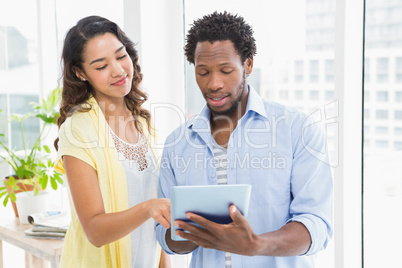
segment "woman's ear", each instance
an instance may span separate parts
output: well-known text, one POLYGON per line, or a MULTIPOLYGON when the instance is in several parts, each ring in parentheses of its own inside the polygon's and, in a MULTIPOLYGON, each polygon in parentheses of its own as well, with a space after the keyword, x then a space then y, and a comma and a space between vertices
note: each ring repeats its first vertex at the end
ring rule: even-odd
POLYGON ((73 67, 73 71, 74 71, 76 76, 79 80, 84 81, 88 80, 84 72, 78 68, 77 67, 73 67))
POLYGON ((250 74, 251 74, 253 67, 253 58, 251 55, 251 57, 246 59, 244 64, 245 68, 245 72, 247 76, 250 74))

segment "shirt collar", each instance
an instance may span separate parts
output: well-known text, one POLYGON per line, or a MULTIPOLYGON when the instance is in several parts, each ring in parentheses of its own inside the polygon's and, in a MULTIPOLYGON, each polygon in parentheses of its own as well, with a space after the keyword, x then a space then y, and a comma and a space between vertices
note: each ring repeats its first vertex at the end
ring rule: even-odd
POLYGON ((246 115, 251 111, 252 111, 266 118, 268 118, 266 111, 266 109, 264 103, 262 99, 253 87, 249 85, 249 93, 247 105, 245 115, 246 115))

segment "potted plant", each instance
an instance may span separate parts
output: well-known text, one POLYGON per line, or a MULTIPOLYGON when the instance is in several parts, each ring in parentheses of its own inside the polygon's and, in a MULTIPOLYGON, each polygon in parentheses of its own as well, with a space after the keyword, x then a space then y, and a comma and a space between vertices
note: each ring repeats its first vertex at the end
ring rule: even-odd
MULTIPOLYGON (((63 183, 62 176, 53 169, 54 163, 51 159, 50 149, 47 145, 43 145, 42 142, 45 137, 50 126, 56 124, 59 114, 56 108, 60 102, 61 96, 61 90, 58 86, 46 98, 42 100, 40 104, 36 103, 32 103, 33 107, 33 112, 22 114, 14 114, 9 116, 9 120, 18 122, 20 128, 23 146, 23 150, 19 152, 15 151, 6 144, 0 139, 0 148, 4 150, 4 154, 0 154, 0 160, 7 162, 12 168, 14 174, 9 176, 4 179, 4 186, 0 188, 0 198, 4 198, 3 205, 6 206, 9 200, 13 201, 14 213, 18 216, 15 205, 17 192, 29 190, 33 191, 36 196, 40 190, 45 190, 49 183, 55 191, 59 185, 63 183), (24 135, 23 121, 34 116, 40 119, 43 123, 38 136, 33 145, 29 146, 24 135)), ((0 133, 0 138, 5 134, 0 133)))

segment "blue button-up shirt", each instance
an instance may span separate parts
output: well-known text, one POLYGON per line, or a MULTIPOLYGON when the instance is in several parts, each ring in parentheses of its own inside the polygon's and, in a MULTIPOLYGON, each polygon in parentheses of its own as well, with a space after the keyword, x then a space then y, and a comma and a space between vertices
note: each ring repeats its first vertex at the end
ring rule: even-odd
MULTIPOLYGON (((257 256, 252 257, 232 254, 232 268, 247 267, 253 268, 264 267, 301 267, 305 268, 314 267, 312 255, 325 248, 332 235, 333 191, 332 177, 327 152, 325 133, 317 121, 294 109, 272 102, 262 100, 254 89, 250 87, 246 112, 230 136, 227 151, 227 174, 228 184, 251 184, 252 188, 248 219, 255 233, 261 234, 277 230, 290 221, 302 222, 309 231, 312 243, 307 253, 300 256, 285 257, 257 256)), ((161 161, 159 188, 159 197, 169 198, 170 187, 178 185, 196 185, 217 184, 216 170, 214 161, 209 109, 205 107, 202 112, 178 128, 168 136, 161 161)), ((225 267, 225 252, 199 247, 192 253, 191 268, 209 267, 225 267)), ((165 242, 166 228, 156 223, 157 239, 167 253, 173 254, 165 242)))

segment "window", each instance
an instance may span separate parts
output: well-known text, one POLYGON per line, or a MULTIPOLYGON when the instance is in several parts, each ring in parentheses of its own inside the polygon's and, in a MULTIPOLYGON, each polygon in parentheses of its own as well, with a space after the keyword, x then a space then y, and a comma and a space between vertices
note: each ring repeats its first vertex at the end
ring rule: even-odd
POLYGON ((395 141, 394 144, 394 149, 398 151, 402 151, 402 141, 395 141))
POLYGON ((364 65, 364 82, 366 82, 366 83, 370 81, 370 60, 369 58, 365 58, 364 65))
POLYGON ((317 90, 311 90, 309 93, 309 99, 312 100, 318 100, 319 98, 319 91, 317 90))
POLYGON ((303 83, 303 79, 304 69, 303 64, 304 64, 302 60, 296 60, 294 64, 294 76, 295 82, 301 83, 302 81, 303 83))
POLYGON ((376 134, 388 134, 388 127, 378 126, 376 128, 376 134))
POLYGON ((402 110, 396 110, 394 114, 395 115, 395 119, 398 120, 402 120, 402 110))
MULTIPOLYGON (((7 117, 7 110, 4 109, 9 105, 7 105, 8 101, 8 97, 7 94, 0 94, 0 105, 2 112, 2 114, 0 114, 4 117, 7 117)), ((1 120, 0 121, 0 133, 7 133, 8 131, 8 125, 6 120, 1 120)), ((5 137, 1 137, 2 141, 7 144, 9 142, 8 139, 8 135, 3 136, 5 137)), ((2 174, 5 175, 7 174, 2 174)), ((0 118, 1 119, 1 116, 0 118)))
POLYGON ((379 91, 376 93, 377 99, 376 97, 377 102, 387 102, 388 100, 388 92, 386 91, 379 91))
MULTIPOLYGON (((5 134, 3 141, 8 143, 10 147, 20 151, 23 148, 19 126, 16 122, 9 124, 6 119, 11 114, 33 111, 30 102, 38 102, 42 90, 39 79, 40 63, 41 59, 38 56, 38 33, 36 12, 24 12, 25 20, 21 20, 11 12, 1 12, 0 19, 0 100, 2 113, 0 116, 0 132, 5 134), (20 82, 22 77, 23 77, 23 83, 20 82), (28 21, 33 23, 24 23, 28 21)), ((23 122, 24 131, 28 142, 32 145, 39 132, 39 126, 40 122, 38 118, 29 118, 23 122)), ((21 5, 26 10, 37 10, 37 5, 35 1, 23 0, 18 1, 0 3, 0 10, 21 10, 21 5)), ((0 178, 9 174, 9 169, 3 167, 0 172, 0 178)))
POLYGON ((394 132, 395 135, 402 135, 402 127, 395 127, 394 132))
POLYGON ((364 119, 364 125, 374 126, 381 121, 381 126, 377 126, 375 133, 368 133, 365 129, 364 134, 376 142, 374 147, 364 143, 364 164, 363 168, 364 184, 363 204, 364 228, 364 268, 392 267, 399 262, 399 242, 402 238, 402 232, 397 223, 402 221, 402 216, 395 213, 402 205, 401 169, 402 157, 400 153, 402 146, 401 142, 402 132, 401 122, 402 118, 402 111, 394 109, 399 107, 402 100, 402 92, 398 88, 402 80, 402 33, 399 29, 401 25, 397 18, 402 16, 401 6, 394 1, 366 0, 366 4, 365 63, 365 75, 374 74, 367 71, 369 63, 375 63, 376 82, 365 76, 364 88, 377 91, 376 100, 369 102, 365 99, 365 104, 376 110, 376 117, 379 121, 364 119), (391 103, 384 105, 387 100, 391 103), (377 245, 388 245, 383 247, 377 245), (381 234, 377 231, 381 229, 381 234))
POLYGON ((388 119, 388 110, 376 110, 376 119, 378 119, 383 120, 388 119))
POLYGON ((401 83, 402 81, 402 57, 396 57, 395 62, 395 80, 397 83, 401 83))
POLYGON ((304 91, 302 90, 295 90, 294 95, 295 95, 295 99, 298 100, 302 100, 303 98, 304 91))
POLYGON ((377 70, 378 72, 382 72, 386 73, 388 70, 388 58, 378 58, 377 61, 377 70))
POLYGON ((370 140, 366 139, 364 139, 364 145, 366 148, 370 146, 370 140))
POLYGON ((364 111, 364 119, 369 119, 370 117, 370 110, 366 109, 364 111))
POLYGON ((402 91, 396 91, 395 94, 395 102, 402 102, 402 91))
POLYGON ((388 82, 388 58, 378 58, 377 61, 377 82, 382 83, 388 82))
POLYGON ((310 75, 310 81, 311 83, 315 83, 318 82, 319 78, 319 61, 317 60, 311 60, 309 64, 310 64, 310 69, 309 67, 310 75))
MULTIPOLYGON (((21 114, 26 113, 32 111, 32 106, 29 104, 32 102, 38 102, 38 95, 31 95, 9 94, 10 104, 10 114, 21 114)), ((38 120, 34 120, 37 118, 29 118, 23 122, 23 124, 25 139, 29 144, 33 144, 40 132, 40 128, 38 120)), ((24 147, 23 143, 19 124, 16 122, 11 122, 11 129, 12 137, 11 135, 12 145, 15 150, 22 150, 24 147)))
POLYGON ((388 141, 386 140, 376 140, 376 147, 381 148, 387 148, 388 146, 388 141))
POLYGON ((332 90, 326 90, 325 93, 325 100, 328 101, 334 100, 335 96, 334 91, 332 90))
POLYGON ((289 98, 289 91, 287 90, 280 90, 280 94, 279 98, 283 100, 288 100, 289 98))
POLYGON ((325 61, 325 81, 328 83, 333 83, 334 81, 334 72, 335 74, 334 65, 335 63, 333 59, 328 59, 326 60, 325 61))
POLYGON ((364 101, 368 102, 370 99, 370 91, 366 90, 364 92, 364 101))

